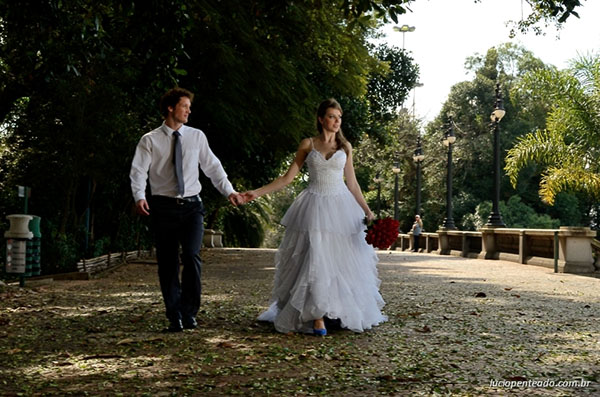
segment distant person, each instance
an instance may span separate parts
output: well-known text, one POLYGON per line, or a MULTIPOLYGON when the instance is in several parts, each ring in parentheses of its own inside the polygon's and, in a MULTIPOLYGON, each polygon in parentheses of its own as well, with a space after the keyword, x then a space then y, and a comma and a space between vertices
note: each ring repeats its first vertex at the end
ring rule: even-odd
POLYGON ((420 216, 416 214, 415 218, 415 222, 414 222, 412 227, 413 237, 413 252, 419 252, 419 246, 420 236, 422 232, 423 228, 423 223, 420 216))
POLYGON ((384 302, 378 290, 379 283, 376 266, 378 259, 372 246, 366 244, 363 218, 374 219, 357 182, 352 161, 352 147, 344 137, 341 129, 342 109, 337 101, 330 99, 321 103, 317 112, 317 127, 319 135, 301 141, 293 162, 286 173, 265 186, 242 194, 247 201, 280 189, 292 182, 305 162, 308 167, 310 181, 307 188, 299 194, 280 222, 287 228, 275 258, 276 268, 270 308, 259 316, 259 320, 273 322, 276 330, 283 333, 297 332, 327 335, 325 319, 333 320, 342 327, 359 333, 388 319, 381 312, 384 302))
POLYGON ((151 222, 154 233, 160 285, 169 323, 166 332, 177 332, 198 327, 196 317, 200 306, 201 290, 201 263, 200 252, 204 229, 203 225, 204 207, 200 197, 199 166, 215 187, 235 206, 244 200, 233 188, 219 160, 210 149, 205 134, 200 130, 186 126, 194 94, 182 88, 173 88, 163 95, 160 102, 160 109, 165 121, 160 127, 142 136, 137 146, 130 171, 131 186, 138 214, 151 215, 151 222), (148 179, 150 184, 151 196, 146 198, 146 185, 148 179), (180 282, 180 244, 183 269, 180 282))

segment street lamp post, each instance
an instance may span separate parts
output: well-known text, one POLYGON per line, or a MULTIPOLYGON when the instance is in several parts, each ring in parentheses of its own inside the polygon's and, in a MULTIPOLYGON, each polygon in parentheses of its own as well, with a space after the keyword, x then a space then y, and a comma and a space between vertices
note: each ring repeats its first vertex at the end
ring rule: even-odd
POLYGON ((381 183, 384 179, 380 177, 380 173, 379 170, 376 174, 376 176, 373 180, 377 185, 377 211, 376 209, 378 219, 381 218, 380 212, 381 210, 381 183))
POLYGON ((416 164, 416 176, 417 180, 416 193, 416 200, 415 215, 420 215, 421 205, 421 164, 424 160, 424 156, 421 144, 421 139, 418 135, 417 142, 417 146, 414 152, 413 159, 416 164))
POLYGON ((500 83, 496 83, 495 96, 496 98, 494 111, 492 112, 490 117, 493 124, 494 142, 494 188, 493 207, 486 226, 491 227, 506 227, 503 221, 499 210, 500 190, 500 148, 499 123, 505 114, 500 88, 500 83))
POLYGON ((447 189, 446 200, 446 217, 443 221, 442 228, 448 230, 457 230, 453 220, 452 197, 452 155, 453 145, 456 140, 456 137, 454 133, 452 117, 449 117, 449 128, 444 135, 443 144, 448 147, 447 156, 447 172, 446 185, 447 189))
POLYGON ((416 88, 423 87, 424 85, 424 84, 420 82, 416 82, 413 88, 413 98, 412 109, 413 119, 416 120, 416 88))
POLYGON ((395 220, 399 220, 398 202, 399 197, 398 196, 398 181, 400 169, 399 166, 399 162, 397 158, 396 158, 394 162, 394 166, 391 171, 395 174, 394 196, 394 218, 395 220))
POLYGON ((393 27, 394 31, 401 32, 403 35, 403 44, 402 48, 404 51, 405 45, 405 33, 407 32, 411 32, 415 31, 416 28, 414 26, 410 26, 405 24, 400 27, 393 27))

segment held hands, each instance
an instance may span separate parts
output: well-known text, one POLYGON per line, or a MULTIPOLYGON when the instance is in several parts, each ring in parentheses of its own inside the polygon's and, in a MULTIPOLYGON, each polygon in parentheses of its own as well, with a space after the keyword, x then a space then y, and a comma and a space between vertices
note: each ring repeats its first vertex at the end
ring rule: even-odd
POLYGON ((258 196, 258 195, 255 190, 250 190, 252 191, 248 191, 241 194, 244 198, 244 203, 247 203, 257 198, 258 196))
POLYGON ((241 204, 245 204, 244 198, 243 198, 242 194, 235 192, 233 193, 231 193, 228 197, 228 199, 232 205, 236 206, 241 204))
POLYGON ((258 194, 253 190, 242 193, 239 193, 235 192, 229 195, 228 200, 235 206, 245 204, 257 198, 258 194))

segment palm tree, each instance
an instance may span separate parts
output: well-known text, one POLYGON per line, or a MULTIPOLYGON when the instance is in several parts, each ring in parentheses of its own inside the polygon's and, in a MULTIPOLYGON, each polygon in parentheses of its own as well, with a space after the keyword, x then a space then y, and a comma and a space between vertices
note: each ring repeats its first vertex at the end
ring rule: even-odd
POLYGON ((538 164, 543 169, 539 192, 541 199, 552 206, 557 194, 562 191, 579 191, 596 200, 600 198, 600 55, 587 55, 579 58, 571 62, 570 68, 561 71, 554 68, 534 71, 525 76, 518 89, 550 106, 546 118, 546 128, 527 134, 519 139, 514 147, 508 151, 505 170, 513 186, 516 186, 520 170, 533 163, 538 164))

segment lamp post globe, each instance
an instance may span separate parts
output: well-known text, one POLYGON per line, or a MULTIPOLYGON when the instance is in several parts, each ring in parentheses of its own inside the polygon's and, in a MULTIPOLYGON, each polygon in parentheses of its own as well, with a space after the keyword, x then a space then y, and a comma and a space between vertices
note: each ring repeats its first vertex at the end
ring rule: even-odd
POLYGON ((405 45, 405 34, 408 32, 414 32, 416 28, 414 27, 416 26, 410 26, 406 24, 403 25, 399 27, 396 26, 392 29, 397 32, 401 32, 403 35, 403 43, 402 48, 404 51, 405 45))

